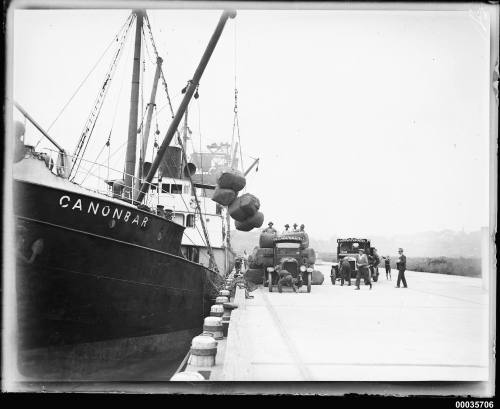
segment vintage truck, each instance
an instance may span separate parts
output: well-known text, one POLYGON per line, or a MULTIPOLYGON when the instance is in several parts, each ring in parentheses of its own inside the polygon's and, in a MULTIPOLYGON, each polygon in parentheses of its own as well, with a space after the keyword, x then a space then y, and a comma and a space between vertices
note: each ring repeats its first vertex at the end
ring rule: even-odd
POLYGON ((314 267, 315 254, 313 249, 309 248, 304 248, 304 239, 303 235, 293 234, 276 235, 273 239, 273 266, 266 267, 264 273, 264 286, 268 286, 270 293, 278 283, 281 273, 285 270, 289 272, 292 276, 296 285, 299 289, 303 286, 306 286, 307 292, 311 292, 312 278, 314 267))
MULTIPOLYGON (((337 239, 337 262, 333 263, 331 270, 331 281, 334 286, 336 281, 341 279, 340 268, 342 261, 346 256, 351 266, 351 279, 355 278, 358 270, 357 259, 359 254, 359 250, 363 249, 366 255, 373 258, 374 252, 374 247, 372 247, 369 239, 347 238, 345 239, 337 239)), ((379 274, 378 267, 374 267, 370 266, 370 271, 371 279, 377 283, 379 274)))

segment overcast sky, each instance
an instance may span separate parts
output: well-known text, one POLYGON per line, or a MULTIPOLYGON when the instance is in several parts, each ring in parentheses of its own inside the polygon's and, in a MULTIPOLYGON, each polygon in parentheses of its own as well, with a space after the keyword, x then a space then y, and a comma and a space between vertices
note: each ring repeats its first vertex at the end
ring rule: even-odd
MULTIPOLYGON (((235 73, 239 99, 239 117, 245 169, 255 157, 260 157, 259 171, 248 174, 247 191, 258 196, 267 221, 271 220, 281 229, 285 223, 304 223, 308 231, 316 237, 403 233, 446 229, 473 231, 488 224, 489 74, 489 21, 475 19, 466 11, 414 11, 240 10, 235 20, 229 20, 202 79, 198 99, 190 104, 189 115, 193 135, 189 147, 231 141, 233 118, 235 73)), ((14 17, 14 98, 47 129, 126 20, 131 10, 16 10, 14 17)), ((181 90, 191 77, 220 16, 220 10, 152 10, 148 12, 175 109, 182 98, 181 90)), ((89 150, 89 159, 95 159, 113 128, 111 143, 112 166, 121 169, 126 135, 130 76, 131 45, 132 31, 109 95, 112 102, 105 105, 89 150)), ((112 57, 109 51, 49 133, 72 153, 112 57)), ((163 90, 158 88, 158 121, 162 137, 168 128, 169 114, 163 90)), ((144 103, 149 97, 154 58, 150 47, 142 58, 146 61, 144 103)))

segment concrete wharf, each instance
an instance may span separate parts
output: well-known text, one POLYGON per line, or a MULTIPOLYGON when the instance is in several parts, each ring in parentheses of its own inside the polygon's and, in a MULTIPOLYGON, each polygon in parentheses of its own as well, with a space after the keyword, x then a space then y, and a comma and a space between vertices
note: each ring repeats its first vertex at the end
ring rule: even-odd
MULTIPOLYGON (((283 293, 271 292, 262 286, 252 292, 254 299, 245 299, 243 290, 238 289, 234 301, 240 306, 232 312, 227 339, 220 341, 215 366, 204 372, 209 381, 444 381, 488 381, 490 375, 489 321, 488 294, 481 286, 481 279, 410 271, 406 273, 409 288, 395 288, 397 271, 392 271, 392 281, 386 280, 384 272, 372 290, 362 285, 360 291, 353 291, 354 286, 332 285, 324 264, 325 280, 323 284, 314 286, 310 294, 305 292, 295 293, 288 287, 283 293)), ((187 366, 186 371, 200 369, 187 366)))

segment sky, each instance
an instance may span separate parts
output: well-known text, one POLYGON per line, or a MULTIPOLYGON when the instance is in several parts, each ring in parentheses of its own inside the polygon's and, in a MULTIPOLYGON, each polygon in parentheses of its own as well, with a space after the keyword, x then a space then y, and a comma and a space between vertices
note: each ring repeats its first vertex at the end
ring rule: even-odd
MULTIPOLYGON (((231 142, 233 126, 234 88, 238 89, 238 112, 244 169, 259 157, 258 171, 248 174, 246 192, 257 195, 266 219, 280 229, 286 223, 304 223, 310 234, 321 240, 331 236, 384 235, 447 229, 472 231, 488 225, 489 129, 489 21, 474 18, 469 11, 291 10, 239 10, 236 18, 228 21, 200 83, 199 98, 189 105, 189 128, 193 131, 187 149, 204 147, 213 142, 231 142)), ((13 96, 56 140, 73 152, 117 45, 112 40, 129 15, 131 10, 15 10, 13 24, 13 96), (113 44, 55 124, 50 126, 109 44, 113 44)), ((164 60, 163 67, 175 110, 182 99, 181 90, 192 76, 218 20, 221 10, 148 10, 157 49, 164 60)), ((126 136, 131 64, 120 64, 113 82, 89 147, 88 159, 95 160, 111 133, 110 166, 121 169, 126 136)), ((143 111, 151 90, 154 55, 150 44, 144 51, 143 111)), ((157 99, 158 127, 163 137, 168 127, 170 116, 165 93, 160 85, 157 99)), ((131 61, 133 27, 121 62, 131 61)), ((39 138, 28 125, 27 138, 39 138)), ((106 159, 105 149, 99 159, 106 159)))

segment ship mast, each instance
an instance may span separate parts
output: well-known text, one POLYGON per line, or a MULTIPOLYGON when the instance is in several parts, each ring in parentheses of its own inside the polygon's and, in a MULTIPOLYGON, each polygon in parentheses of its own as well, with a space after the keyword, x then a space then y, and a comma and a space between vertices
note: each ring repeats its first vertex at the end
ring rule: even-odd
POLYGON ((193 95, 199 84, 199 82, 224 28, 226 22, 228 18, 233 18, 237 15, 235 11, 224 11, 211 38, 196 70, 192 78, 189 83, 183 98, 176 114, 171 122, 164 139, 158 151, 154 161, 145 179, 142 183, 141 188, 135 200, 140 203, 143 199, 149 188, 151 182, 174 135, 193 95))
MULTIPOLYGON (((157 91, 158 82, 160 77, 162 62, 163 62, 162 58, 158 56, 156 64, 156 69, 149 103, 147 107, 147 113, 146 122, 144 130, 143 143, 142 143, 140 160, 139 167, 139 176, 138 180, 142 180, 144 176, 144 163, 145 161, 148 142, 153 111, 155 107, 155 99, 157 91)), ((137 188, 141 187, 138 184, 137 188)))
POLYGON ((125 167, 124 183, 125 187, 124 192, 124 198, 132 200, 134 195, 132 194, 134 187, 134 179, 136 163, 137 136, 138 120, 139 85, 140 69, 141 43, 141 36, 144 12, 141 10, 133 10, 136 17, 136 25, 132 82, 130 98, 129 124, 127 145, 125 167))

